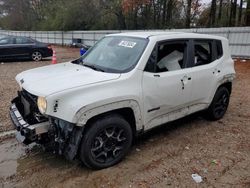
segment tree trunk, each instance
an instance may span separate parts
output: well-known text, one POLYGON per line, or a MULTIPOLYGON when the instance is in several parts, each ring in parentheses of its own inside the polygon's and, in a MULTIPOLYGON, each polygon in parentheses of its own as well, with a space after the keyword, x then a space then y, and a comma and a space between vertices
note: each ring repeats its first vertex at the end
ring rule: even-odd
POLYGON ((209 25, 210 27, 215 25, 216 15, 216 0, 212 0, 211 4, 210 15, 210 20, 209 25))
POLYGON ((172 16, 173 4, 173 0, 169 0, 167 6, 167 10, 166 21, 168 26, 171 27, 172 16))
POLYGON ((161 22, 160 24, 161 18, 161 7, 160 9, 161 5, 162 4, 158 3, 157 10, 157 20, 156 18, 157 22, 156 20, 157 24, 157 29, 160 29, 161 27, 161 22))
POLYGON ((235 26, 236 18, 236 12, 237 4, 237 0, 231 0, 230 16, 229 19, 229 26, 235 26))
POLYGON ((123 14, 122 10, 117 10, 119 11, 114 14, 117 16, 118 26, 119 24, 119 29, 123 30, 127 29, 125 18, 125 16, 123 14))
POLYGON ((229 27, 232 26, 233 10, 233 0, 231 0, 230 3, 230 9, 229 22, 229 27))
POLYGON ((237 4, 237 0, 234 0, 233 7, 233 26, 237 25, 236 24, 236 20, 237 20, 236 16, 237 4))
POLYGON ((238 26, 241 26, 242 15, 243 1, 244 0, 240 0, 239 14, 238 17, 238 26))
POLYGON ((218 17, 218 21, 221 21, 222 11, 222 6, 223 0, 220 0, 219 9, 218 17))
POLYGON ((250 26, 250 0, 247 1, 246 15, 246 26, 250 26))
POLYGON ((167 4, 167 0, 163 0, 163 8, 162 12, 163 10, 162 15, 162 27, 165 27, 166 19, 166 10, 167 4))
POLYGON ((156 23, 156 15, 157 13, 156 8, 156 4, 154 0, 153 1, 153 22, 154 28, 155 28, 157 24, 156 23))
POLYGON ((192 0, 187 0, 187 4, 186 19, 186 25, 185 23, 186 27, 186 28, 190 28, 191 18, 191 6, 192 0))
POLYGON ((137 20, 138 14, 138 7, 135 7, 133 15, 133 29, 138 29, 138 24, 137 20))

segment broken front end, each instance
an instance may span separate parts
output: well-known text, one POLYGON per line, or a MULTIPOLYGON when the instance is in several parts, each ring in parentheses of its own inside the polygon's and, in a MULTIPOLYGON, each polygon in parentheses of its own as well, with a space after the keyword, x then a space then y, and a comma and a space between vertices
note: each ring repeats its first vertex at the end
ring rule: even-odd
POLYGON ((41 114, 38 108, 37 103, 38 97, 29 93, 25 90, 21 90, 23 91, 18 91, 18 96, 12 100, 10 110, 10 116, 13 123, 17 131, 16 136, 17 140, 27 145, 33 142, 40 144, 46 148, 55 151, 56 153, 63 154, 67 159, 72 160, 76 156, 78 149, 79 144, 81 140, 83 128, 81 127, 75 126, 75 124, 53 117, 48 116, 41 114))

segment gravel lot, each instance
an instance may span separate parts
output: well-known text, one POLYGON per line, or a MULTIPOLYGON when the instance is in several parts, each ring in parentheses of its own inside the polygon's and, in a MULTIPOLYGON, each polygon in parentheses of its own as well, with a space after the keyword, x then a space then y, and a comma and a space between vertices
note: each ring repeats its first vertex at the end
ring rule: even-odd
MULTIPOLYGON (((9 187, 125 187, 193 187, 198 186, 190 175, 196 173, 202 176, 203 180, 198 187, 250 187, 250 85, 250 61, 244 62, 237 61, 236 64, 237 77, 234 83, 229 109, 224 118, 220 121, 212 122, 206 120, 196 114, 155 129, 137 140, 128 156, 119 164, 115 166, 104 170, 94 171, 88 169, 81 165, 79 161, 69 162, 58 156, 44 152, 37 146, 24 147, 16 142, 14 138, 0 140, 0 186, 9 187)), ((7 113, 10 100, 16 95, 17 86, 14 80, 16 74, 24 70, 39 66, 47 65, 51 61, 44 61, 40 63, 28 62, 5 63, 0 65, 0 75, 1 79, 0 86, 0 118, 1 122, 0 131, 12 129, 7 113)), ((61 48, 56 50, 60 61, 65 61, 78 56, 78 49, 63 49, 61 48)))

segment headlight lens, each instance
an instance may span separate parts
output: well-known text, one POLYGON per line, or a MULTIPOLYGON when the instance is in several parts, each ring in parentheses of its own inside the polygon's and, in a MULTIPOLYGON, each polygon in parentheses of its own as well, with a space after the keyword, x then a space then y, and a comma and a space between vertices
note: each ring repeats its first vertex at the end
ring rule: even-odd
POLYGON ((43 97, 38 97, 37 103, 39 111, 43 114, 45 113, 47 106, 47 102, 45 98, 43 97))

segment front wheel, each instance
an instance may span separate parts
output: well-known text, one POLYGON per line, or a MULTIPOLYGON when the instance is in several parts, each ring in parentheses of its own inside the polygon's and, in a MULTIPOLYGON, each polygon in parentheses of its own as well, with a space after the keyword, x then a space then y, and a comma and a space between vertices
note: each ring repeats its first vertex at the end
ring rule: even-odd
POLYGON ((92 123, 86 133, 84 134, 81 145, 80 157, 83 163, 87 166, 94 169, 101 169, 109 167, 114 165, 121 161, 128 152, 131 146, 132 142, 132 131, 130 126, 128 122, 124 118, 119 115, 109 115, 99 119, 92 123))
POLYGON ((42 56, 41 52, 37 51, 34 51, 31 56, 32 60, 37 61, 41 61, 42 60, 42 56))
POLYGON ((222 118, 226 112, 229 104, 230 95, 228 89, 224 87, 220 87, 216 92, 212 102, 209 107, 207 111, 207 117, 211 120, 218 120, 222 118))

